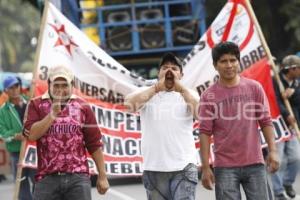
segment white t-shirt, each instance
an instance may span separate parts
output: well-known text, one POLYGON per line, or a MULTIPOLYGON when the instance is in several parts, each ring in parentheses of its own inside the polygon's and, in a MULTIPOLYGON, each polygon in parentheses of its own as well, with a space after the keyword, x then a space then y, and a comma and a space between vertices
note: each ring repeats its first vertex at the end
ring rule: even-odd
POLYGON ((142 137, 143 170, 167 172, 182 170, 187 164, 192 163, 197 164, 199 154, 195 147, 195 143, 193 135, 193 116, 181 94, 177 92, 160 92, 154 95, 140 110, 142 137))

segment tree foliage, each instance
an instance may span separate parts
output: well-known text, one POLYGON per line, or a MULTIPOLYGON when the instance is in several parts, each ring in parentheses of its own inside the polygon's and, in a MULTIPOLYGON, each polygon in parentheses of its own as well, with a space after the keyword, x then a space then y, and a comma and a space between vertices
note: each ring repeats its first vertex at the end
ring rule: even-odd
POLYGON ((279 10, 280 15, 285 16, 283 17, 287 18, 287 22, 283 27, 284 29, 291 37, 289 44, 290 45, 290 49, 296 51, 300 51, 300 14, 299 16, 300 8, 300 0, 287 0, 279 10))
POLYGON ((0 33, 0 66, 3 71, 10 71, 14 72, 25 71, 31 71, 33 68, 33 59, 35 51, 35 47, 31 45, 31 41, 33 37, 37 37, 40 23, 40 16, 38 11, 32 7, 29 3, 23 2, 20 0, 0 0, 0 11, 1 15, 0 22, 0 27, 2 27, 0 33))

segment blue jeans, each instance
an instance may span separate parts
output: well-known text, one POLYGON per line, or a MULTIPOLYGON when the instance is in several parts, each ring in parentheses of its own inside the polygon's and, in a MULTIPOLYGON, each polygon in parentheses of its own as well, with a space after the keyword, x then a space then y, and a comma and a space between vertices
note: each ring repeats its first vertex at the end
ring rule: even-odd
POLYGON ((272 182, 273 186, 273 190, 275 195, 279 194, 284 192, 284 188, 283 185, 292 185, 295 181, 298 171, 299 173, 300 161, 300 145, 297 138, 296 137, 292 137, 289 141, 277 143, 277 148, 279 156, 281 163, 279 170, 275 173, 271 175, 272 182))
POLYGON ((143 174, 143 180, 144 186, 146 190, 148 200, 179 200, 183 199, 186 200, 194 200, 196 192, 196 186, 198 182, 198 170, 196 165, 192 164, 188 164, 182 171, 168 172, 144 171, 143 174))
POLYGON ((246 195, 247 200, 269 200, 267 181, 267 175, 265 166, 262 164, 257 164, 241 167, 232 167, 228 168, 222 167, 215 167, 214 171, 216 184, 215 185, 215 192, 217 200, 240 200, 241 198, 240 185, 242 185, 246 195))
POLYGON ((48 175, 36 183, 34 193, 34 200, 91 200, 91 184, 90 180, 89 175, 85 174, 75 173, 72 174, 68 173, 66 174, 59 174, 61 175, 56 174, 48 175))
MULTIPOLYGON (((22 180, 20 184, 19 195, 19 200, 32 200, 33 198, 32 194, 35 181, 34 182, 34 178, 36 171, 36 170, 28 168, 23 168, 22 171, 22 180), (31 186, 32 184, 32 188, 31 186)), ((14 182, 16 179, 16 177, 19 159, 19 152, 11 152, 10 155, 11 165, 11 169, 13 174, 14 182)))

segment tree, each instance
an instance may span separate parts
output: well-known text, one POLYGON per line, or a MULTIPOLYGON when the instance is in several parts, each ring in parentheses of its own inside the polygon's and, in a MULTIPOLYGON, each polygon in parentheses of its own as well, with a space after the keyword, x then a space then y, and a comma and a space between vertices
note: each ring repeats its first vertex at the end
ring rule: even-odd
POLYGON ((27 3, 20 0, 0 0, 0 11, 1 15, 0 22, 0 27, 2 27, 0 33, 0 66, 2 71, 10 71, 14 72, 25 71, 23 68, 24 62, 27 65, 24 66, 32 65, 32 69, 27 69, 26 72, 33 69, 33 56, 35 49, 35 47, 31 45, 32 38, 37 37, 40 24, 40 17, 39 12, 27 3))
MULTIPOLYGON (((300 10, 300 0, 293 0, 283 1, 281 2, 285 2, 282 7, 278 10, 281 16, 282 16, 287 19, 287 22, 283 25, 283 29, 291 36, 289 42, 289 48, 292 52, 299 51, 300 51, 300 18, 299 14, 300 10)), ((271 4, 271 0, 269 0, 270 5, 271 4)))

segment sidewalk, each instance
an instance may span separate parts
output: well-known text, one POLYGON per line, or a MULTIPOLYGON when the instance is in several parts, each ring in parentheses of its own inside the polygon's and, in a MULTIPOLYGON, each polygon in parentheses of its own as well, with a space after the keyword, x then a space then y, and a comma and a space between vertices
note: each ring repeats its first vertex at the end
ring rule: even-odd
POLYGON ((1 200, 9 200, 13 199, 14 186, 13 179, 12 175, 6 175, 6 178, 8 178, 0 183, 0 188, 1 200))

